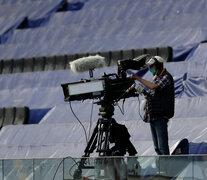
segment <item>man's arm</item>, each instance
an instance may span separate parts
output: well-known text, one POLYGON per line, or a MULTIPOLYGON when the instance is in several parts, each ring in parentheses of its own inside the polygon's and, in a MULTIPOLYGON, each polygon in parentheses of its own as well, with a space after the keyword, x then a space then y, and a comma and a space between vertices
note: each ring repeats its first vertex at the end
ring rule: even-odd
POLYGON ((154 89, 158 88, 159 86, 158 85, 154 83, 144 79, 136 75, 131 74, 129 77, 129 78, 137 80, 141 83, 148 88, 153 90, 154 89))

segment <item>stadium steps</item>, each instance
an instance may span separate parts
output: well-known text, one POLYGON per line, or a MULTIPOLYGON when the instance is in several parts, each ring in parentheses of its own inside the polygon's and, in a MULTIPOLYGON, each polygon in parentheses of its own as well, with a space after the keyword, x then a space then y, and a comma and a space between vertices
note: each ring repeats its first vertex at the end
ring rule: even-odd
POLYGON ((108 51, 89 53, 76 54, 64 55, 57 56, 39 57, 25 58, 15 59, 1 60, 0 63, 0 73, 3 74, 15 73, 30 72, 54 70, 58 70, 69 69, 68 64, 69 62, 82 57, 86 57, 86 56, 99 54, 104 57, 105 57, 107 62, 108 62, 108 66, 112 66, 117 64, 117 60, 126 59, 133 59, 133 58, 143 54, 159 55, 166 59, 167 61, 171 61, 173 51, 171 47, 154 47, 152 48, 134 49, 124 50, 108 51))
POLYGON ((95 35, 93 36, 80 37, 68 38, 71 35, 63 34, 59 39, 54 40, 53 38, 43 41, 31 42, 29 43, 5 44, 0 45, 0 49, 1 59, 10 59, 25 58, 43 56, 49 56, 69 54, 73 54, 86 52, 109 51, 119 50, 143 48, 156 47, 169 46, 173 47, 173 50, 180 52, 180 47, 186 48, 186 46, 182 46, 183 43, 188 44, 193 47, 206 39, 206 33, 207 29, 194 28, 179 30, 180 31, 172 30, 170 33, 167 31, 145 32, 147 33, 141 32, 139 33, 137 29, 130 29, 128 32, 127 28, 119 33, 115 34, 114 32, 108 33, 102 36, 95 35), (177 47, 179 43, 181 46, 177 47), (192 36, 193 38, 188 39, 192 36))
MULTIPOLYGON (((161 7, 157 7, 157 10, 152 4, 150 8, 143 8, 137 7, 138 3, 134 3, 132 8, 132 4, 127 5, 129 7, 120 5, 120 9, 117 12, 116 6, 112 6, 108 7, 106 6, 93 9, 89 10, 85 8, 80 11, 74 13, 70 11, 64 12, 56 13, 43 25, 47 27, 53 26, 52 27, 56 26, 69 25, 86 25, 97 25, 101 26, 101 25, 109 23, 113 26, 115 24, 120 21, 122 22, 122 27, 127 26, 123 23, 132 22, 141 29, 143 24, 152 24, 152 22, 154 26, 160 27, 160 23, 165 23, 166 26, 163 28, 169 28, 169 26, 173 26, 174 29, 186 22, 188 27, 192 27, 192 26, 196 27, 195 23, 200 26, 205 26, 205 24, 202 24, 196 20, 200 19, 205 11, 205 7, 201 11, 191 12, 181 12, 181 9, 175 9, 171 12, 172 8, 168 7, 168 8, 161 8, 169 11, 162 13, 160 9, 161 7), (146 10, 151 11, 159 11, 159 13, 150 13, 142 12, 142 10, 146 10), (130 8, 130 11, 128 13, 124 12, 130 8), (187 23, 192 19, 191 23, 187 23), (145 16, 149 14, 149 17, 145 16), (105 12, 109 12, 106 14, 105 12)), ((153 4, 157 5, 158 3, 153 4)), ((154 29, 149 29, 152 30, 154 29)))
POLYGON ((113 5, 117 5, 116 1, 106 3, 102 6, 95 7, 98 3, 93 1, 87 2, 84 8, 80 11, 57 12, 51 15, 47 23, 38 25, 41 27, 27 29, 15 30, 9 35, 6 46, 2 45, 0 47, 1 58, 26 58, 34 56, 47 56, 77 53, 103 51, 111 50, 161 46, 166 46, 166 45, 174 47, 178 44, 186 44, 186 42, 191 43, 188 38, 193 36, 197 43, 205 39, 205 32, 202 32, 205 27, 205 23, 199 23, 205 19, 202 13, 206 9, 199 4, 191 11, 188 10, 196 1, 188 2, 185 7, 180 6, 181 2, 162 3, 163 0, 151 5, 148 2, 134 1, 127 2, 123 1, 118 2, 120 5, 118 12, 113 5), (126 10, 133 5, 133 8, 127 14, 126 10), (141 6, 145 7, 145 6, 150 8, 140 8, 141 6), (181 36, 177 37, 178 32, 181 36), (97 20, 93 20, 95 16, 97 20), (201 33, 197 32, 201 29, 201 33))
POLYGON ((178 14, 178 9, 180 13, 189 13, 193 14, 199 12, 203 12, 205 11, 206 3, 205 1, 200 1, 199 4, 197 0, 194 0, 188 1, 184 0, 176 1, 174 0, 166 2, 165 0, 154 1, 132 0, 128 1, 122 0, 118 1, 114 0, 108 1, 107 2, 103 0, 98 1, 94 0, 91 0, 86 3, 84 9, 88 11, 94 9, 100 9, 103 5, 107 7, 108 8, 115 6, 116 7, 120 7, 129 5, 128 9, 129 11, 125 13, 128 14, 133 14, 137 16, 138 15, 142 17, 149 17, 153 15, 153 14, 160 15, 166 15, 170 16, 171 15, 178 14))
MULTIPOLYGON (((15 31, 8 36, 8 46, 1 45, 0 50, 1 58, 25 58, 37 56, 47 56, 78 53, 87 52, 105 51, 110 50, 139 48, 159 46, 170 46, 174 47, 178 44, 183 45, 188 44, 192 44, 192 41, 189 41, 189 37, 194 37, 194 43, 198 43, 201 41, 205 40, 205 23, 201 23, 201 19, 203 22, 205 17, 203 14, 206 6, 205 2, 198 3, 194 0, 187 2, 183 0, 179 1, 166 3, 162 0, 154 3, 146 1, 137 1, 133 0, 129 1, 123 1, 97 2, 92 0, 86 3, 84 7, 81 11, 50 13, 50 18, 46 24, 41 22, 38 28, 24 29, 15 31), (62 29, 60 24, 69 24, 75 28, 62 29), (50 26, 58 26, 58 28, 50 28, 50 26), (94 16, 98 20, 94 21, 94 16), (178 32, 181 36, 177 37, 178 32), (183 2, 185 6, 181 5, 183 2), (115 8, 119 6, 118 10, 115 8), (44 26, 43 28, 39 28, 39 27, 44 26)), ((11 1, 9 4, 2 0, 2 6, 10 7, 11 1)), ((16 11, 23 5, 22 1, 19 2, 16 11)), ((29 15, 35 17, 36 12, 35 10, 29 15)), ((46 10, 40 8, 43 12, 41 16, 45 18, 44 14, 46 10)), ((26 1, 25 4, 36 3, 32 1, 26 1)), ((49 1, 54 5, 54 1, 49 1)), ((18 1, 14 0, 14 4, 18 1)), ((36 16, 40 17, 40 14, 36 16)))
MULTIPOLYGON (((14 158, 41 158, 48 158, 67 157, 68 155, 78 157, 82 155, 85 147, 85 137, 84 132, 77 120, 69 109, 67 104, 63 105, 59 105, 55 107, 50 111, 48 113, 39 124, 26 126, 22 125, 16 126, 9 126, 5 127, 0 135, 0 146, 7 154, 1 153, 1 159, 6 156, 14 158)), ((205 141, 207 136, 205 132, 207 122, 206 119, 207 115, 205 108, 207 96, 202 97, 186 98, 176 99, 176 116, 169 121, 169 128, 170 146, 171 148, 182 139, 186 137, 189 141, 200 142, 205 141), (185 110, 188 105, 187 111, 185 110), (192 127, 193 123, 195 126, 192 127)), ((116 112, 114 117, 120 124, 125 124, 130 132, 132 141, 138 151, 138 155, 151 155, 155 153, 152 147, 151 135, 149 129, 149 124, 143 122, 139 115, 139 111, 133 111, 140 108, 136 99, 128 99, 125 103, 125 115, 123 116, 116 112)), ((89 121, 90 117, 91 106, 91 102, 85 102, 78 104, 74 102, 72 105, 75 112, 80 120, 88 131, 90 126, 92 132, 98 120, 98 106, 94 106, 93 120, 91 126, 89 121), (82 110, 80 114, 80 109, 82 110)), ((141 100, 141 107, 145 106, 143 100, 141 100)), ((115 111, 119 112, 118 107, 115 111)))
POLYGON ((188 29, 192 29, 205 28, 206 26, 205 24, 201 24, 200 21, 202 18, 205 22, 205 18, 200 14, 193 16, 190 14, 169 18, 166 20, 153 18, 148 20, 138 18, 134 20, 132 19, 112 20, 114 19, 107 20, 105 19, 101 21, 96 22, 92 19, 86 23, 86 21, 81 22, 77 23, 72 23, 67 19, 70 19, 70 16, 65 16, 64 13, 58 18, 51 17, 46 26, 41 27, 37 28, 19 29, 15 29, 4 44, 25 44, 38 43, 39 41, 43 44, 48 41, 59 41, 66 38, 71 41, 73 39, 89 37, 90 38, 98 38, 108 36, 121 36, 129 34, 133 36, 134 35, 138 35, 142 33, 148 33, 153 32, 155 33, 164 31, 173 33, 176 32, 178 33, 188 29))
POLYGON ((0 107, 0 129, 8 125, 15 125, 28 124, 29 120, 29 108, 25 106, 26 107, 0 107))

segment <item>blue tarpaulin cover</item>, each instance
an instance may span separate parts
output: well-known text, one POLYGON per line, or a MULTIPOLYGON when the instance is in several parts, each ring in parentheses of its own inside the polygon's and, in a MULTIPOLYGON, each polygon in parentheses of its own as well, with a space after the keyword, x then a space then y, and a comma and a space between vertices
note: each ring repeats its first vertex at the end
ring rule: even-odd
MULTIPOLYGON (((165 67, 173 76, 175 83, 175 115, 168 123, 169 135, 169 142, 172 153, 182 139, 187 139, 189 143, 189 153, 194 154, 198 153, 207 154, 206 146, 207 132, 207 113, 206 109, 207 103, 207 77, 206 44, 207 34, 205 21, 207 5, 206 1, 189 0, 177 0, 171 1, 159 0, 153 1, 131 0, 127 1, 123 0, 100 1, 92 0, 86 2, 81 10, 52 13, 46 21, 35 28, 13 30, 4 43, 0 45, 1 59, 37 56, 80 53, 87 52, 95 52, 109 50, 169 46, 173 46, 173 62, 165 63, 165 67)), ((0 158, 45 158, 74 156, 78 157, 82 156, 86 145, 86 138, 83 128, 71 112, 69 104, 65 102, 61 86, 62 83, 75 82, 83 78, 89 78, 88 72, 80 74, 76 74, 67 69, 58 71, 6 74, 0 75, 0 105, 4 107, 11 106, 28 106, 32 113, 31 123, 39 123, 30 125, 6 126, 0 132, 0 158)), ((143 115, 144 97, 140 96, 140 104, 137 98, 127 98, 124 107, 125 116, 121 113, 119 107, 115 107, 115 118, 118 122, 126 125, 131 136, 131 140, 140 155, 155 155, 150 132, 149 124, 143 122, 139 114, 143 115)), ((83 102, 72 102, 73 109, 85 128, 88 140, 98 119, 98 105, 93 104, 91 99, 83 102)), ((102 73, 117 73, 117 67, 106 67, 94 71, 94 78, 100 78, 102 73)), ((147 71, 141 76, 148 80, 152 80, 152 75, 147 71)), ((9 6, 7 2, 1 1, 2 5, 9 6)), ((11 24, 17 23, 16 19, 11 24)), ((123 101, 119 101, 120 107, 123 101)), ((6 31, 2 30, 2 34, 6 31)))
POLYGON ((206 15, 206 1, 202 0, 197 3, 197 0, 186 1, 182 0, 169 1, 161 0, 152 1, 132 0, 127 1, 123 0, 118 1, 112 0, 110 2, 90 0, 91 1, 74 1, 77 3, 85 3, 81 10, 73 11, 63 11, 57 12, 60 7, 64 4, 64 1, 33 1, 27 0, 27 2, 14 4, 2 1, 2 9, 1 14, 3 17, 13 15, 12 17, 28 17, 28 24, 37 27, 18 30, 14 30, 5 43, 6 44, 0 46, 1 58, 5 59, 38 56, 43 56, 89 52, 105 51, 121 49, 145 48, 163 46, 172 46, 174 50, 174 61, 184 60, 201 42, 205 42, 207 37, 205 21, 206 15), (10 8, 12 12, 4 10, 10 8))
MULTIPOLYGON (((80 74, 76 74, 68 70, 63 71, 55 71, 28 73, 22 73, 3 75, 1 77, 1 88, 0 93, 2 101, 2 106, 23 105, 27 105, 32 109, 43 109, 47 108, 51 109, 43 118, 38 125, 31 125, 7 126, 2 129, 0 135, 0 157, 24 158, 51 157, 62 157, 70 155, 75 156, 82 156, 86 144, 86 140, 84 130, 73 115, 67 102, 64 102, 64 97, 60 83, 73 82, 89 77, 88 72, 80 74), (16 139, 12 141, 14 134, 16 139), (36 138, 34 140, 34 133, 36 138)), ((206 126, 205 121, 207 114, 205 109, 207 100, 206 91, 206 71, 203 64, 200 62, 195 63, 186 61, 187 62, 180 62, 166 63, 165 66, 172 74, 175 80, 176 103, 175 104, 175 116, 169 121, 169 141, 172 152, 179 141, 186 137, 191 142, 205 142, 206 138, 206 126), (204 67, 197 71, 195 70, 200 66, 204 67), (193 125, 195 122, 196 126, 193 125)), ((137 150, 139 155, 154 155, 154 151, 150 132, 149 125, 143 122, 139 114, 139 110, 143 116, 144 97, 140 96, 141 103, 135 98, 130 98, 126 100, 124 107, 125 115, 122 115, 118 107, 115 108, 115 118, 118 122, 126 125, 131 135, 131 139, 137 150)), ((98 119, 98 105, 92 105, 92 100, 88 100, 84 102, 72 102, 72 106, 74 111, 86 129, 88 139, 92 131, 98 119), (93 106, 92 118, 90 121, 90 115, 93 106)), ((109 67, 94 71, 94 78, 100 78, 102 72, 111 73, 116 72, 117 67, 109 67)), ((148 71, 144 78, 149 80, 153 77, 148 71)), ((122 102, 120 100, 120 107, 122 102)))

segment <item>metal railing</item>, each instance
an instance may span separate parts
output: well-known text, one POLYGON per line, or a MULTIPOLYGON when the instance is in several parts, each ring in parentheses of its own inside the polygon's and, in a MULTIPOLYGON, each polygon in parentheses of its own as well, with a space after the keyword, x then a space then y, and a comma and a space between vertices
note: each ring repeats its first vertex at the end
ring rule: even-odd
POLYGON ((0 180, 60 180, 83 179, 92 179, 101 180, 105 179, 116 180, 120 180, 149 179, 174 179, 178 180, 183 179, 207 179, 207 155, 203 155, 189 156, 156 156, 120 157, 104 157, 88 158, 84 159, 68 157, 69 158, 55 159, 18 159, 14 160, 10 159, 6 160, 0 160, 0 180))

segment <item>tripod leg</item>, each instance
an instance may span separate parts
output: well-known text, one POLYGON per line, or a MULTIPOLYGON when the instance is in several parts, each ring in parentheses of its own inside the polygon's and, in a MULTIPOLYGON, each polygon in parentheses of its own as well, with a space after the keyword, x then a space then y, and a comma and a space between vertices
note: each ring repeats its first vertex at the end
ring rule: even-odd
POLYGON ((89 157, 90 156, 90 152, 91 153, 95 150, 97 141, 97 136, 98 128, 98 124, 97 124, 89 141, 87 144, 87 145, 84 151, 85 153, 84 157, 89 157))
MULTIPOLYGON (((96 145, 97 147, 97 152, 99 152, 99 155, 106 156, 109 151, 109 139, 110 133, 111 121, 110 121, 107 119, 100 118, 97 123, 97 124, 87 145, 84 151, 86 153, 82 156, 85 157, 89 157, 92 152, 96 149, 96 145)), ((74 179, 81 179, 82 173, 82 169, 86 168, 85 164, 86 158, 82 158, 78 166, 78 168, 75 172, 73 176, 74 179)))
MULTIPOLYGON (((87 144, 87 145, 84 151, 86 153, 82 156, 84 157, 88 157, 90 156, 90 152, 91 153, 95 150, 97 141, 97 140, 98 124, 97 124, 88 143, 87 144)), ((73 179, 77 179, 77 180, 82 178, 82 169, 84 169, 85 165, 86 158, 82 158, 79 163, 78 167, 75 171, 73 175, 73 179)))

